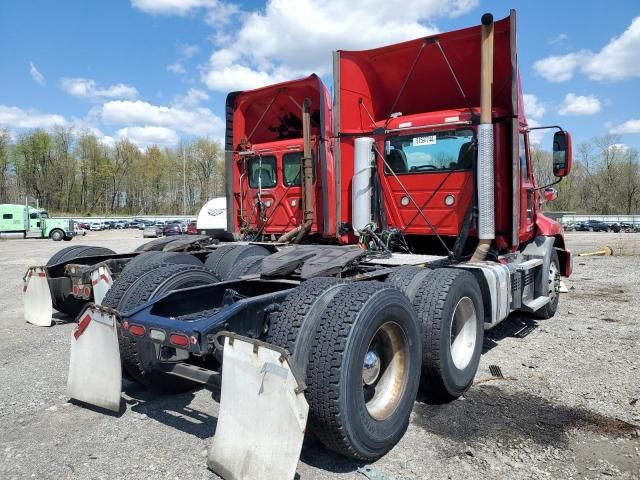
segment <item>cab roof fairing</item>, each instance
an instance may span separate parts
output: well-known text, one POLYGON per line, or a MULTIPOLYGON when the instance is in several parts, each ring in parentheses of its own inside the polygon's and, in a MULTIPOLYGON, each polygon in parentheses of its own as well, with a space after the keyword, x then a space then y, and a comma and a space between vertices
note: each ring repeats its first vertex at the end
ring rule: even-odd
MULTIPOLYGON (((480 104, 480 87, 481 27, 477 26, 438 34, 388 46, 362 51, 337 51, 339 58, 338 78, 340 105, 339 120, 340 134, 354 134, 371 132, 375 123, 384 122, 391 113, 401 112, 402 116, 431 112, 470 108, 477 109, 480 104), (447 59, 466 97, 465 101, 447 64, 447 59), (436 42, 440 44, 446 58, 442 54, 436 42), (413 73, 409 74, 415 61, 413 73), (401 85, 407 81, 403 91, 401 85)), ((512 28, 515 35, 515 11, 511 11, 511 15, 494 23, 494 64, 492 98, 492 108, 510 116, 518 115, 520 125, 526 126, 517 62, 512 66, 512 50, 517 46, 511 42, 512 28), (517 105, 512 100, 513 88, 517 89, 517 105), (514 74, 516 78, 515 86, 513 80, 514 74)))

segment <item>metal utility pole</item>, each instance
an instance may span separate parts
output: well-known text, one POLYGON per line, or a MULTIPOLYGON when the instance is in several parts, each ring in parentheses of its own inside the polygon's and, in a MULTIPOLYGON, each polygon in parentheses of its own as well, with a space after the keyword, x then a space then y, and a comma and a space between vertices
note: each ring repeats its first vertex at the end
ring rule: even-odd
POLYGON ((186 215, 186 147, 183 141, 183 215, 186 215))

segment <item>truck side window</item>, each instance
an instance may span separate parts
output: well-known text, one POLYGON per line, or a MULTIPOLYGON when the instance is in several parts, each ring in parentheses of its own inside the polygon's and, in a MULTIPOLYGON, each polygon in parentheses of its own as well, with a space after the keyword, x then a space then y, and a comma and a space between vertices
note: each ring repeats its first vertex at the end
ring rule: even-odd
MULTIPOLYGON (((303 152, 293 152, 284 155, 283 160, 283 181, 285 186, 301 186, 301 164, 303 156, 303 152)), ((315 179, 315 154, 312 153, 312 173, 314 181, 315 179)))
POLYGON ((33 213, 30 214, 30 219, 37 219, 39 218, 38 213, 33 212, 33 213))
POLYGON ((13 215, 11 214, 3 214, 3 220, 13 219, 13 215))
POLYGON ((255 157, 250 159, 248 163, 249 186, 252 188, 271 188, 275 186, 277 181, 276 160, 275 156, 268 156, 266 157, 255 157))
POLYGON ((527 157, 527 152, 525 135, 521 132, 519 135, 519 152, 520 164, 521 178, 525 179, 529 177, 527 157))

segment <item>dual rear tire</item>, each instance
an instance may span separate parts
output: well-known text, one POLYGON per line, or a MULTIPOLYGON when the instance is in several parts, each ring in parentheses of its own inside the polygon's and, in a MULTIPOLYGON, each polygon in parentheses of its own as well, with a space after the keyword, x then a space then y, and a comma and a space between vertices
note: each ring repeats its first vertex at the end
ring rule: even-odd
POLYGON ((375 460, 383 455, 397 443, 406 431, 419 384, 421 350, 419 329, 415 311, 405 295, 395 288, 376 282, 339 283, 334 279, 315 279, 306 282, 292 292, 272 318, 267 340, 290 351, 292 355, 294 368, 305 378, 307 399, 310 406, 310 421, 312 431, 329 449, 349 457, 367 461, 375 460))
POLYGON ((344 283, 332 278, 311 279, 294 289, 271 317, 266 340, 291 352, 293 366, 305 380, 307 400, 310 406, 310 428, 327 448, 348 457, 369 462, 381 457, 401 439, 408 425, 412 408, 419 389, 428 392, 432 398, 447 401, 460 397, 471 385, 478 367, 482 347, 484 314, 480 287, 472 274, 460 269, 429 270, 415 267, 401 267, 383 283, 372 281, 344 283))

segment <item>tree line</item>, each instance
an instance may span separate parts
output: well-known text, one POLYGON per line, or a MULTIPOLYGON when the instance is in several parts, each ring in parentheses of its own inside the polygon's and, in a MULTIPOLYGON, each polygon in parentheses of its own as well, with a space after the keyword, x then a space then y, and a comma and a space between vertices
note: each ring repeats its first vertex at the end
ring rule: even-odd
POLYGON ((224 152, 218 143, 202 138, 171 148, 152 146, 142 150, 125 138, 107 146, 91 131, 77 132, 69 128, 57 127, 51 131, 35 130, 23 133, 12 141, 9 130, 0 130, 0 203, 24 203, 26 196, 32 205, 38 200, 40 206, 52 212, 82 215, 108 215, 183 214, 183 202, 186 207, 186 214, 195 214, 208 199, 224 195, 224 152))
MULTIPOLYGON (((640 214, 640 161, 638 151, 621 143, 621 139, 618 135, 608 134, 573 146, 573 163, 570 175, 554 186, 558 191, 558 196, 555 201, 547 203, 545 207, 549 210, 575 212, 579 214, 606 215, 623 214, 627 215, 640 214)), ((548 185, 557 180, 552 173, 552 153, 537 149, 531 149, 533 171, 539 186, 548 185)))
MULTIPOLYGON (((23 203, 27 195, 33 205, 37 198, 40 205, 51 212, 81 215, 104 215, 180 214, 183 210, 183 181, 186 186, 186 214, 194 214, 210 198, 225 195, 224 151, 218 143, 205 139, 199 139, 171 148, 150 147, 143 151, 125 138, 106 146, 92 132, 77 132, 69 128, 57 127, 51 131, 35 130, 25 132, 12 139, 8 129, 0 130, 0 203, 23 203), (183 160, 186 166, 183 178, 183 160)), ((617 135, 604 135, 574 147, 573 167, 570 175, 557 184, 558 198, 546 205, 545 209, 595 215, 640 213, 640 165, 638 151, 624 146, 617 135)), ((539 186, 551 184, 556 180, 552 173, 550 152, 531 147, 532 168, 539 186)))

